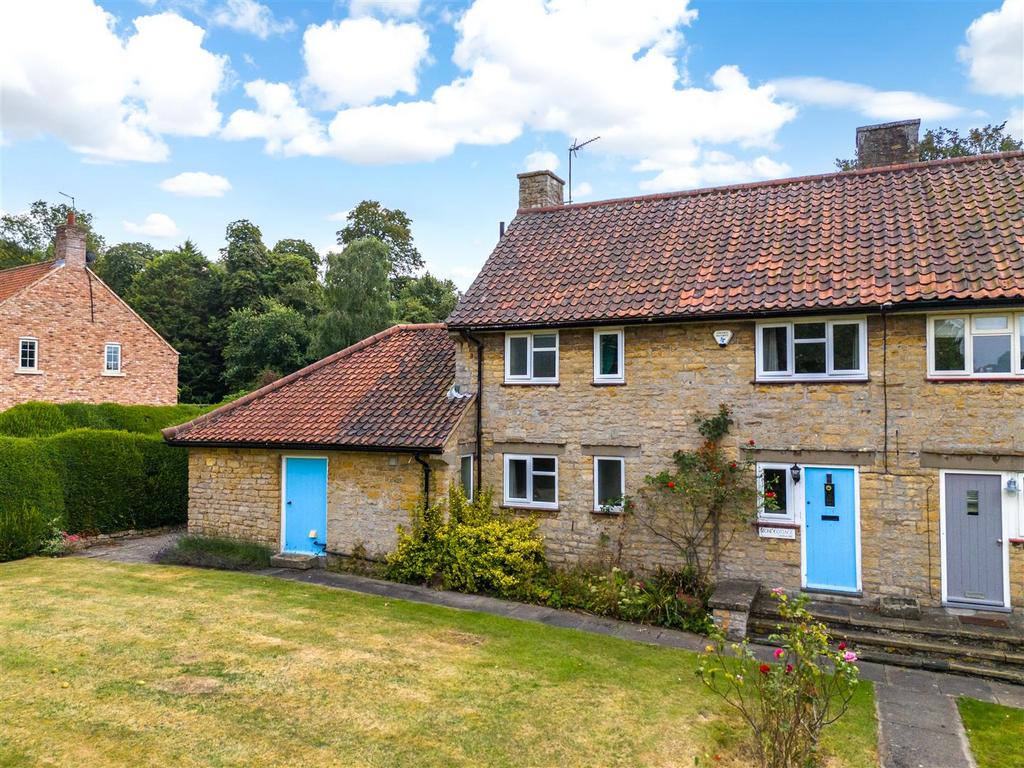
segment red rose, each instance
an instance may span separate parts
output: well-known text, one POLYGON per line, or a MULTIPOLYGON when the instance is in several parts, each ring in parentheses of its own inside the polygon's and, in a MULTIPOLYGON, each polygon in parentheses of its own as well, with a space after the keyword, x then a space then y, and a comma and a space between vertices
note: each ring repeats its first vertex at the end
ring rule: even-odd
POLYGON ((785 671, 787 675, 788 674, 792 673, 793 669, 793 665, 792 664, 788 664, 787 663, 785 671))
POLYGON ((672 480, 667 483, 667 487, 671 489, 673 489, 675 488, 675 484, 672 480))
POLYGON ((755 441, 754 439, 751 439, 748 441, 748 445, 753 446, 755 445, 755 441))
POLYGON ((762 663, 759 668, 761 674, 767 675, 771 671, 771 667, 766 663, 762 663))
POLYGON ((736 469, 737 467, 737 463, 734 461, 730 463, 730 468, 732 469, 736 469))
POLYGON ((768 491, 764 494, 766 498, 775 498, 777 494, 773 491, 768 491))
POLYGON ((838 645, 838 650, 841 651, 845 651, 847 646, 845 642, 840 642, 838 645))

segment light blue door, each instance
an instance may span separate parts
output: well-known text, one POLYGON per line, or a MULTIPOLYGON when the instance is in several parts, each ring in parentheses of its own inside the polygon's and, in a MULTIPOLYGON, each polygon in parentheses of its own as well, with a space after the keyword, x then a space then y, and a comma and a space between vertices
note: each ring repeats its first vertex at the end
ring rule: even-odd
POLYGON ((282 550, 288 552, 322 554, 326 540, 327 483, 327 458, 301 458, 287 457, 285 461, 284 508, 284 539, 282 550))
POLYGON ((806 563, 806 587, 838 591, 857 591, 857 532, 855 502, 855 474, 853 469, 817 468, 805 468, 804 473, 806 507, 805 511, 806 563))

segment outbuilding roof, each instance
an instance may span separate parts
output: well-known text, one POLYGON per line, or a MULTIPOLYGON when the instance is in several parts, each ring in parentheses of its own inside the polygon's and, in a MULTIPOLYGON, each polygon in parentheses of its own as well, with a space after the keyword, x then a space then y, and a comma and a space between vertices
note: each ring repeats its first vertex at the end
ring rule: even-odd
POLYGON ((446 396, 454 380, 455 345, 443 324, 396 325, 185 424, 162 430, 167 443, 189 446, 228 446, 441 452, 470 400, 446 396))
POLYGON ((448 320, 452 328, 507 328, 852 310, 861 308, 1024 299, 1024 151, 926 162, 676 193, 521 210, 448 320))
POLYGON ((0 302, 4 301, 25 288, 41 279, 57 266, 55 261, 50 260, 0 270, 0 302))

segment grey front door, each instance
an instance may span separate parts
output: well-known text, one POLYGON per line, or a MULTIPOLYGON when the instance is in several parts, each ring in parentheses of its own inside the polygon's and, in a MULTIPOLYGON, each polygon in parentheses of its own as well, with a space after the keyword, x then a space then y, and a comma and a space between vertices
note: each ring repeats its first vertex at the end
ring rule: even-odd
POLYGON ((1002 489, 1000 476, 950 473, 945 476, 945 527, 946 535, 945 554, 947 593, 947 602, 971 605, 1000 607, 1004 605, 1003 574, 1002 489))

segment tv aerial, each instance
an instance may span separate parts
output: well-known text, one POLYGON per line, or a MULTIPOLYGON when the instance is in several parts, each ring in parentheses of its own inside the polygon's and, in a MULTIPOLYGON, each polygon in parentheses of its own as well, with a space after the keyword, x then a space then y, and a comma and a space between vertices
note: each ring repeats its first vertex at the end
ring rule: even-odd
POLYGON ((572 203, 572 172, 573 158, 581 149, 599 139, 601 136, 597 136, 581 143, 576 138, 568 149, 568 203, 572 203))

